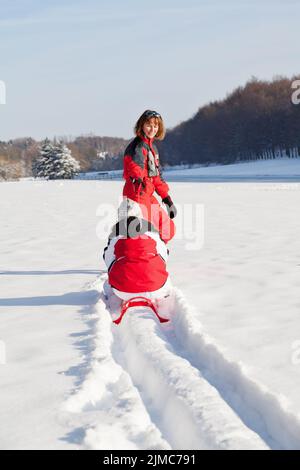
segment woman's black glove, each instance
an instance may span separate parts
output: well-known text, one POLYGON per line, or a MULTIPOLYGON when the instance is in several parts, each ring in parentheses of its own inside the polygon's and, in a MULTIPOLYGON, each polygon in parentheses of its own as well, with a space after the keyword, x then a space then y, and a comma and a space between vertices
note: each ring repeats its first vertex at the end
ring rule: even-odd
POLYGON ((170 218, 173 219, 177 214, 177 210, 170 196, 168 196, 163 199, 162 198, 162 202, 167 206, 168 213, 170 218))

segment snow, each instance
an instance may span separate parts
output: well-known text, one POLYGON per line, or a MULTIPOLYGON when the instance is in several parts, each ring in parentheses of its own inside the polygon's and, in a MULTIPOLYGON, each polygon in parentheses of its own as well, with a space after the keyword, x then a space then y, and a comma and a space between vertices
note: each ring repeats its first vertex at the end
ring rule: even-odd
POLYGON ((197 180, 201 179, 216 180, 223 178, 241 181, 241 179, 267 179, 279 180, 290 179, 295 179, 299 181, 300 175, 300 158, 293 158, 283 157, 270 160, 265 160, 247 161, 225 165, 221 165, 213 164, 209 166, 204 166, 196 168, 186 169, 171 169, 165 170, 164 175, 167 180, 177 181, 182 179, 191 180, 197 180))
MULTIPOLYGON (((166 165, 163 173, 166 181, 238 181, 299 181, 300 175, 300 158, 279 157, 271 160, 264 160, 246 161, 224 165, 213 163, 208 166, 199 164, 187 165, 176 165, 172 166, 166 165)), ((113 171, 79 173, 76 179, 122 179, 123 170, 111 170, 113 171)))
POLYGON ((300 449, 299 307, 300 251, 298 214, 300 187, 298 183, 223 183, 170 182, 172 196, 180 211, 176 223, 180 227, 184 204, 204 205, 204 245, 188 250, 188 241, 178 236, 170 244, 169 270, 174 287, 172 304, 166 305, 172 322, 160 325, 149 310, 139 307, 127 312, 120 326, 111 323, 114 305, 104 297, 105 266, 101 257, 106 240, 100 238, 99 221, 110 203, 116 211, 123 183, 119 181, 27 181, 0 184, 1 255, 0 276, 0 338, 5 346, 6 362, 0 365, 0 445, 1 449, 220 449, 245 448, 300 449))

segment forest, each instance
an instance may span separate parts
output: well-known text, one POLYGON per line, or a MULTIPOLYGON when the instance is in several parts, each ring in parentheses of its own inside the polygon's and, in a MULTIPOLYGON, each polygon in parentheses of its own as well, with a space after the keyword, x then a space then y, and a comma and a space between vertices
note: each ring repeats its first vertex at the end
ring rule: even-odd
MULTIPOLYGON (((212 163, 225 164, 242 161, 288 157, 289 158, 300 158, 300 101, 297 87, 300 83, 296 76, 290 78, 276 76, 270 82, 253 77, 243 86, 238 87, 221 100, 211 102, 199 108, 194 116, 172 128, 167 128, 165 140, 157 142, 161 157, 162 165, 195 164, 208 165, 212 163)), ((80 164, 81 172, 121 169, 124 150, 131 139, 97 136, 90 134, 72 139, 60 137, 71 151, 72 155, 80 164)), ((41 143, 28 136, 0 143, 0 179, 12 179, 32 175, 32 163, 38 154, 41 143)))

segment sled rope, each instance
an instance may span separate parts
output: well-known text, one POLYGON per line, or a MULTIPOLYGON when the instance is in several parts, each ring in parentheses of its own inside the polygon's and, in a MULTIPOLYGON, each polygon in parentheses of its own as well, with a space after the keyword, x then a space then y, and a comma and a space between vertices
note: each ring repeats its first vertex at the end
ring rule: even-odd
POLYGON ((113 322, 116 324, 120 324, 124 315, 129 308, 133 307, 142 306, 146 306, 151 308, 161 323, 167 322, 170 320, 169 319, 161 317, 158 313, 158 312, 156 308, 151 301, 151 300, 141 296, 137 297, 135 297, 123 303, 120 316, 115 320, 113 322))

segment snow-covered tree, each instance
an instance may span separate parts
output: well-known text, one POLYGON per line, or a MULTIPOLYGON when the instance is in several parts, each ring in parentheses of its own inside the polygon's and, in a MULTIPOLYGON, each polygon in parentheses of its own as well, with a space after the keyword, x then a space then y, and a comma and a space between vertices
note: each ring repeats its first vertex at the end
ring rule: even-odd
POLYGON ((51 162, 54 151, 54 146, 47 137, 41 145, 38 157, 33 161, 32 168, 32 172, 34 177, 43 177, 47 178, 48 174, 51 170, 50 162, 51 162))
POLYGON ((79 172, 80 168, 79 162, 74 158, 72 156, 70 149, 61 141, 57 146, 54 147, 55 153, 55 157, 53 161, 53 167, 54 179, 70 179, 74 177, 79 172))
POLYGON ((36 177, 43 177, 47 179, 69 179, 74 177, 80 169, 79 163, 72 157, 71 152, 65 144, 62 141, 55 145, 52 144, 49 139, 45 139, 41 146, 39 156, 34 162, 32 167, 33 175, 36 177))

